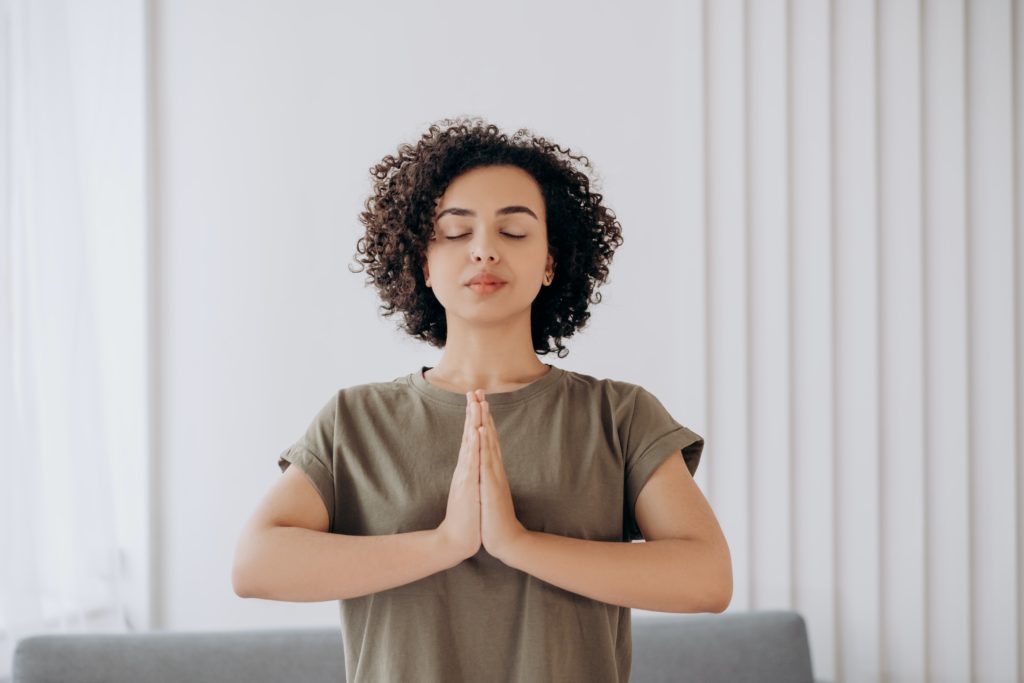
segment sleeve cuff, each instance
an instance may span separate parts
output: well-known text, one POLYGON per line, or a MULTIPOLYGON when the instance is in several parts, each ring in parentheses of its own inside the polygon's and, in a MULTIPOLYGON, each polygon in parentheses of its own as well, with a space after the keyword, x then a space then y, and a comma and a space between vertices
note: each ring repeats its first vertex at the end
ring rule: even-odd
POLYGON ((279 457, 278 464, 282 473, 291 465, 297 466, 312 483, 322 498, 329 515, 329 532, 333 533, 335 526, 335 509, 333 475, 323 462, 311 451, 307 448, 296 443, 284 450, 279 457))
POLYGON ((625 529, 626 540, 641 539, 642 535, 635 521, 635 505, 641 491, 656 469, 670 457, 682 451, 685 463, 692 476, 698 466, 704 443, 703 437, 684 426, 680 427, 666 434, 654 442, 634 461, 632 469, 626 473, 626 488, 629 528, 625 529))

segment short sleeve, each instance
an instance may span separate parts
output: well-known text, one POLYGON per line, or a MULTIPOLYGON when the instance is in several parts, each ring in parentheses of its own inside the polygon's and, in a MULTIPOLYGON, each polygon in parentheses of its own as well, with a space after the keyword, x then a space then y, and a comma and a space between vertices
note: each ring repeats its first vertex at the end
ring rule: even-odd
POLYGON ((278 465, 282 473, 291 465, 298 466, 314 486, 322 498, 329 515, 329 531, 333 533, 335 526, 335 488, 333 468, 335 418, 337 414, 337 396, 335 395, 324 405, 313 419, 303 434, 291 445, 282 451, 278 457, 278 465))
POLYGON ((629 422, 625 427, 625 489, 623 519, 624 541, 642 540, 643 536, 635 518, 635 505, 641 491, 656 469, 668 458, 682 451, 684 461, 691 475, 696 473, 704 445, 703 437, 677 422, 655 396, 641 387, 636 393, 635 401, 629 422))

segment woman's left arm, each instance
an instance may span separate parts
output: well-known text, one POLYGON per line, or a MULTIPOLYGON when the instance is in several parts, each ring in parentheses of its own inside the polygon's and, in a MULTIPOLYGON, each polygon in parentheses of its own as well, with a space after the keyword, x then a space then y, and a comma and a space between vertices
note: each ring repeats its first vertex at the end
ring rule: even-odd
POLYGON ((525 529, 503 548, 499 559, 511 566, 564 589, 610 604, 664 612, 723 612, 731 601, 733 588, 731 556, 726 539, 711 508, 688 470, 681 452, 677 451, 667 458, 652 474, 638 495, 635 507, 636 522, 646 540, 642 544, 587 540, 525 529))
POLYGON ((732 598, 732 568, 729 547, 714 514, 687 467, 680 451, 673 453, 653 472, 636 498, 635 517, 645 541, 641 543, 587 540, 525 529, 516 518, 501 453, 500 440, 486 401, 482 401, 479 428, 482 541, 488 552, 506 564, 566 590, 609 604, 665 612, 724 612, 732 598))

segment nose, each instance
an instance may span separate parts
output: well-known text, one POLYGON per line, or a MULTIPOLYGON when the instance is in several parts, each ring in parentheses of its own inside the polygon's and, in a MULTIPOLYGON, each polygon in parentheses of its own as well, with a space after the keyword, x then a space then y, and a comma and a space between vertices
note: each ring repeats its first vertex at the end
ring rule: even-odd
POLYGON ((484 259, 493 262, 499 258, 495 247, 493 238, 484 230, 480 230, 478 238, 475 234, 471 248, 471 255, 474 261, 480 261, 484 259))

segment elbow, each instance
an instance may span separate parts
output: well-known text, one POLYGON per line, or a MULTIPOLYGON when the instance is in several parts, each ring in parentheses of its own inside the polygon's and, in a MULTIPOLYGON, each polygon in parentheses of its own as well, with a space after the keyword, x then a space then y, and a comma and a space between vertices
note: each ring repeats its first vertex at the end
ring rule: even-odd
POLYGON ((695 564, 690 561, 692 556, 686 556, 690 568, 683 570, 684 579, 676 584, 684 588, 684 593, 675 599, 675 606, 667 611, 686 613, 700 612, 705 613, 723 613, 731 603, 733 592, 733 582, 731 558, 727 545, 721 544, 707 544, 702 547, 703 552, 699 555, 700 561, 695 564))
POLYGON ((732 588, 731 582, 726 586, 721 587, 713 591, 709 591, 709 595, 713 596, 713 598, 709 598, 703 607, 702 612, 711 613, 723 613, 727 609, 731 602, 732 596, 732 588))
POLYGON ((238 597, 245 598, 262 597, 259 586, 265 581, 263 576, 265 564, 262 558, 265 554, 265 547, 260 534, 247 530, 239 539, 234 550, 231 573, 231 582, 233 590, 238 597))
POLYGON ((238 597, 245 598, 257 597, 254 584, 254 568, 259 566, 250 548, 243 539, 236 548, 231 571, 231 582, 233 590, 238 597))
POLYGON ((725 612, 732 600, 732 588, 730 583, 727 587, 720 587, 707 592, 708 597, 699 611, 706 613, 713 613, 717 614, 725 612))
POLYGON ((722 613, 730 606, 733 594, 733 577, 731 557, 727 544, 723 543, 718 546, 719 550, 716 555, 711 555, 714 559, 711 566, 714 567, 707 579, 709 588, 707 593, 710 597, 708 602, 705 606, 705 611, 712 613, 722 613))
POLYGON ((232 588, 237 596, 243 598, 254 597, 250 589, 245 576, 241 570, 240 566, 236 563, 232 568, 231 577, 232 588))
POLYGON ((715 613, 722 613, 727 609, 731 602, 733 594, 733 577, 731 557, 727 544, 724 548, 722 569, 721 576, 722 574, 721 590, 718 601, 716 605, 715 613))
POLYGON ((722 613, 726 611, 731 602, 733 592, 731 582, 723 593, 723 596, 715 603, 714 608, 710 611, 714 613, 722 613))

